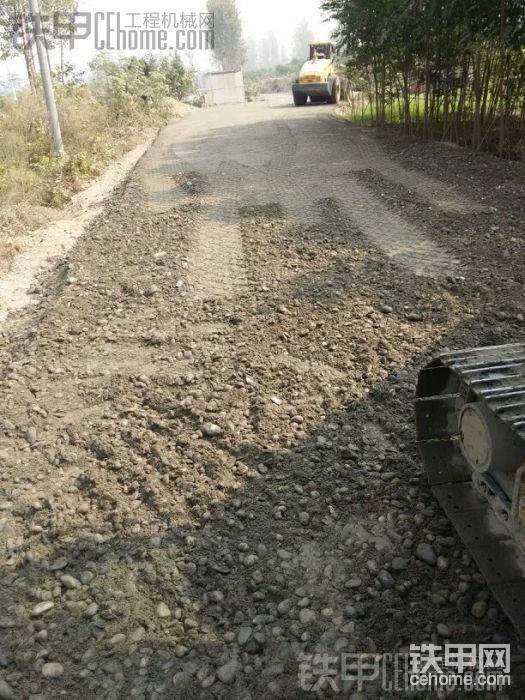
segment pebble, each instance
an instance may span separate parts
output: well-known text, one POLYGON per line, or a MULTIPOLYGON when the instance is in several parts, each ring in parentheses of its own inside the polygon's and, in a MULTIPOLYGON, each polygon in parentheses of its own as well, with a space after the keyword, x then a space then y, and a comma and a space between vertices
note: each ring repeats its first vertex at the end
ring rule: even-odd
MULTIPOLYGON (((175 698, 184 697, 189 695, 190 686, 192 682, 192 678, 190 674, 186 672, 182 671, 177 673, 173 676, 172 682, 176 693, 175 698)), ((141 695, 140 697, 146 697, 141 695)))
POLYGON ((442 623, 438 623, 436 627, 437 631, 438 634, 442 637, 446 638, 450 637, 451 633, 451 632, 448 626, 442 623))
POLYGON ((72 590, 80 587, 80 581, 70 575, 64 575, 60 577, 61 583, 68 589, 72 590))
POLYGON ((405 570, 408 566, 408 560, 402 557, 395 557, 392 561, 392 570, 396 572, 401 572, 405 570))
POLYGON ((389 589, 395 586, 395 582, 392 576, 389 572, 385 570, 381 570, 378 575, 378 580, 380 584, 384 589, 389 589))
POLYGON ((222 683, 228 684, 232 682, 240 668, 240 662, 236 659, 231 659, 230 661, 219 668, 217 672, 217 676, 222 683))
POLYGON ((34 426, 30 426, 26 431, 25 435, 27 442, 31 445, 35 443, 37 439, 37 432, 35 427, 34 426))
POLYGON ((283 561, 288 561, 292 558, 292 554, 286 550, 282 549, 278 549, 277 552, 279 558, 283 561))
POLYGON ((62 664, 55 662, 49 662, 44 664, 41 671, 43 676, 47 678, 56 678, 62 676, 64 672, 64 668, 62 664))
POLYGON ((243 646, 248 642, 252 635, 252 629, 248 627, 242 627, 239 631, 237 638, 237 641, 240 646, 243 646))
POLYGON ((480 619, 484 617, 487 611, 488 607, 486 601, 476 601, 472 606, 471 612, 474 617, 480 619))
POLYGON ((449 560, 442 556, 439 556, 437 560, 437 568, 441 571, 446 571, 449 567, 449 560))
POLYGON ((31 617, 38 617, 44 614, 50 610, 54 608, 54 602, 50 601, 44 601, 39 603, 34 606, 31 612, 31 617))
POLYGON ((353 578, 349 580, 345 584, 347 588, 354 589, 358 588, 362 586, 362 582, 361 579, 357 578, 353 578))
POLYGON ((140 626, 132 630, 132 631, 129 636, 129 641, 132 643, 136 643, 142 640, 146 635, 146 631, 144 627, 140 626))
MULTIPOLYGON (((263 330, 270 341, 252 347, 261 312, 280 295, 271 269, 264 300, 257 291, 246 306, 239 302, 232 324, 242 326, 233 334, 224 323, 222 304, 205 304, 198 317, 212 322, 194 333, 192 313, 181 308, 168 319, 174 335, 152 335, 154 345, 173 345, 172 349, 152 350, 153 375, 135 379, 138 368, 122 373, 112 366, 119 341, 133 331, 135 303, 122 305, 118 288, 122 269, 106 280, 94 276, 84 292, 94 291, 93 318, 85 318, 82 287, 76 292, 83 312, 70 319, 56 315, 57 331, 45 324, 36 341, 43 357, 60 354, 70 378, 62 390, 78 384, 80 404, 96 396, 85 376, 104 378, 99 388, 105 395, 116 371, 119 402, 109 401, 100 424, 81 423, 55 435, 54 406, 42 400, 50 415, 29 438, 53 454, 34 470, 13 470, 15 483, 9 483, 7 512, 0 512, 0 540, 12 525, 24 527, 25 503, 40 500, 45 511, 39 518, 42 534, 27 553, 43 571, 49 561, 42 545, 70 555, 55 562, 37 584, 18 567, 26 551, 15 543, 7 569, 9 627, 18 625, 22 646, 4 671, 0 654, 0 698, 51 692, 42 678, 62 678, 54 693, 108 697, 126 692, 130 698, 197 697, 293 696, 298 681, 287 673, 300 653, 318 645, 337 653, 350 647, 374 653, 383 631, 371 613, 396 614, 386 643, 393 649, 406 642, 411 627, 417 639, 464 637, 474 628, 479 639, 491 639, 493 602, 475 597, 478 587, 471 560, 460 563, 462 548, 444 541, 452 533, 417 475, 401 493, 393 470, 398 458, 411 464, 410 434, 404 435, 404 414, 395 396, 396 387, 408 396, 415 374, 406 357, 429 344, 431 309, 425 288, 419 297, 426 313, 408 314, 411 319, 429 318, 429 328, 410 328, 404 321, 412 289, 395 298, 379 267, 371 260, 375 300, 356 297, 356 313, 348 314, 345 297, 326 298, 325 280, 313 291, 320 301, 304 306, 300 295, 289 297, 290 309, 279 307, 285 322, 263 330), (321 369, 333 350, 335 363, 343 371, 340 382, 324 370, 312 387, 313 363, 274 360, 273 354, 297 351, 296 325, 315 331, 305 343, 312 344, 321 369), (97 489, 89 487, 90 477, 115 468, 122 489, 114 516, 97 505, 97 489), (351 411, 333 411, 338 393, 356 396, 392 369, 384 399, 352 403, 351 411), (76 360, 85 333, 111 357, 87 372, 76 360), (145 614, 138 609, 122 635, 122 616, 140 588, 161 591, 145 614), (79 552, 73 550, 67 524, 80 522, 96 543, 79 552), (461 575, 466 575, 466 620, 452 615, 461 575), (132 539, 122 549, 122 562, 112 563, 112 537, 126 535, 127 521, 132 539), (85 453, 92 428, 109 448, 85 453), (226 495, 217 505, 202 496, 201 486, 226 495), (160 628, 172 639, 173 649, 154 643, 160 628), (241 460, 235 442, 254 445, 247 460, 241 460), (37 679, 22 679, 21 668, 35 664, 37 679), (198 526, 189 537, 185 507, 198 526), (243 487, 244 476, 256 478, 257 490, 243 487), (58 612, 66 614, 66 627, 52 624, 58 612), (73 633, 56 654, 62 633, 73 633), (381 440, 381 426, 387 427, 392 439, 381 440), (278 527, 271 520, 274 511, 283 516, 278 527), (377 521, 377 504, 384 503, 384 513, 377 521), (433 581, 435 572, 452 570, 433 581), (63 664, 48 662, 60 655, 63 664), (450 560, 436 554, 450 551, 450 560), (245 374, 257 371, 257 381, 245 374)), ((171 301, 160 294, 136 316, 139 337, 170 308, 171 301)), ((177 281, 180 252, 179 242, 170 240, 170 265, 177 281)), ((38 363, 34 373, 37 397, 46 396, 38 363)), ((140 287, 154 294, 161 290, 148 282, 148 260, 140 287)), ((13 363, 15 373, 26 373, 24 361, 13 363)), ((28 424, 20 425, 14 438, 23 437, 28 424)), ((24 439, 25 459, 35 450, 24 439)), ((350 251, 351 268, 362 255, 350 251)), ((124 239, 118 230, 118 249, 124 239)))
POLYGON ((435 552, 431 545, 423 542, 418 545, 415 553, 417 558, 426 563, 433 566, 437 563, 437 557, 435 552))
POLYGON ((99 608, 97 604, 93 602, 94 603, 90 603, 86 609, 85 613, 87 617, 92 617, 98 612, 99 608))
POLYGON ((55 571, 63 569, 68 565, 68 561, 65 557, 61 557, 56 560, 49 566, 49 570, 51 571, 55 571))
POLYGON ((303 625, 307 625, 313 623, 317 618, 316 613, 309 608, 305 608, 300 611, 299 616, 300 621, 303 625))
POLYGON ((161 619, 165 619, 171 617, 171 612, 169 607, 163 602, 159 603, 156 609, 156 613, 161 619))
POLYGON ((219 436, 224 432, 221 427, 213 423, 206 423, 202 425, 201 431, 203 435, 208 438, 211 438, 219 436))
POLYGON ((217 677, 213 674, 210 675, 205 677, 201 682, 201 688, 204 689, 210 688, 215 682, 217 677))
POLYGON ((284 616, 288 614, 292 608, 293 607, 293 603, 292 599, 285 599, 279 603, 277 607, 278 613, 282 616, 284 616))

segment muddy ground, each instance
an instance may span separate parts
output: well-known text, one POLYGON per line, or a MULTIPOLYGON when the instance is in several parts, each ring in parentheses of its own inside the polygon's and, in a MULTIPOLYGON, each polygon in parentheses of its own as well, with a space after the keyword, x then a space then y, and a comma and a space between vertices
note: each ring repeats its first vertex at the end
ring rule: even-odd
MULTIPOLYGON (((512 643, 514 695, 521 695, 524 651, 461 542, 429 492, 416 449, 412 402, 418 369, 441 349, 524 340, 524 166, 452 148, 375 132, 337 120, 327 105, 295 109, 284 99, 196 111, 167 129, 65 260, 33 289, 39 305, 9 320, 1 336, 0 543, 0 698, 212 698, 307 697, 297 680, 300 654, 393 653, 423 642, 512 643)), ((346 696, 380 698, 382 689, 370 682, 362 691, 335 679, 346 696)))

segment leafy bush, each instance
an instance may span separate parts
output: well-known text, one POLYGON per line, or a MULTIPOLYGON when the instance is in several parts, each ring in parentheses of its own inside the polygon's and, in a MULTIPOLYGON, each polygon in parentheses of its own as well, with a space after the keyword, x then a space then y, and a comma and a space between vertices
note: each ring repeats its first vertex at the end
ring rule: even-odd
POLYGON ((104 55, 100 55, 90 64, 94 74, 94 90, 99 100, 108 106, 117 117, 133 117, 140 113, 155 114, 161 118, 166 116, 167 108, 166 98, 171 97, 182 100, 193 88, 193 77, 186 70, 178 57, 163 58, 161 59, 151 56, 143 58, 129 57, 114 61, 104 55))
POLYGON ((184 99, 188 95, 194 90, 195 84, 193 73, 187 71, 179 57, 175 56, 174 57, 164 58, 160 60, 158 68, 165 78, 167 82, 170 96, 180 100, 184 99))
POLYGON ((158 113, 164 108, 165 99, 168 95, 168 87, 164 77, 154 68, 149 70, 144 60, 133 57, 114 61, 104 55, 100 55, 90 64, 94 74, 93 89, 98 100, 107 106, 117 119, 124 118, 132 118, 143 112, 154 111, 158 113))

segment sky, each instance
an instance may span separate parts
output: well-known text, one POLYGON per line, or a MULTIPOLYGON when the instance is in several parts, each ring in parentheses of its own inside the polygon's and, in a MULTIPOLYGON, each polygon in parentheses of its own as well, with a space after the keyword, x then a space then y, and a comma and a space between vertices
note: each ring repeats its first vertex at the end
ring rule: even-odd
MULTIPOLYGON (((296 26, 303 18, 307 20, 316 38, 322 40, 329 38, 333 25, 327 21, 319 7, 321 0, 265 0, 261 3, 256 0, 236 0, 241 16, 245 38, 254 37, 256 41, 261 40, 270 30, 275 33, 280 44, 290 50, 296 26)), ((142 0, 78 0, 79 11, 93 14, 97 12, 121 12, 121 22, 124 26, 134 23, 138 25, 151 20, 145 20, 145 13, 151 13, 149 17, 158 12, 160 16, 171 13, 170 26, 176 19, 179 23, 182 14, 201 13, 206 11, 206 0, 150 0, 146 3, 142 0), (133 18, 130 13, 137 13, 133 18)), ((64 54, 64 61, 73 64, 78 70, 85 70, 97 52, 93 34, 90 37, 77 41, 73 50, 65 49, 64 54)), ((25 79, 25 68, 21 57, 0 62, 0 81, 5 82, 9 76, 14 85, 25 79)), ((191 57, 189 53, 183 50, 179 52, 187 64, 191 62, 197 70, 208 70, 214 68, 210 50, 195 51, 191 57)), ((60 51, 56 50, 51 53, 52 66, 60 65, 60 51)), ((171 25, 168 29, 168 35, 170 39, 175 36, 176 29, 171 25)), ((117 56, 125 52, 114 49, 109 54, 117 56)), ((106 28, 107 23, 106 19, 101 19, 98 26, 106 28)), ((133 52, 139 54, 147 51, 139 51, 133 52)))

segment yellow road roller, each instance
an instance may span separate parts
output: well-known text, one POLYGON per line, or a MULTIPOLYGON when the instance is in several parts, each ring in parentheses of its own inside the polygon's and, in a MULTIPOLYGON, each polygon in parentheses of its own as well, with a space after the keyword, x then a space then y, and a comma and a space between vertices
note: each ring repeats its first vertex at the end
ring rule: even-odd
POLYGON ((298 77, 292 85, 293 100, 296 106, 305 106, 309 98, 311 103, 320 102, 327 102, 333 104, 337 104, 341 98, 342 85, 341 80, 336 74, 336 46, 331 42, 315 42, 310 45, 310 52, 309 59, 303 64, 298 77))

